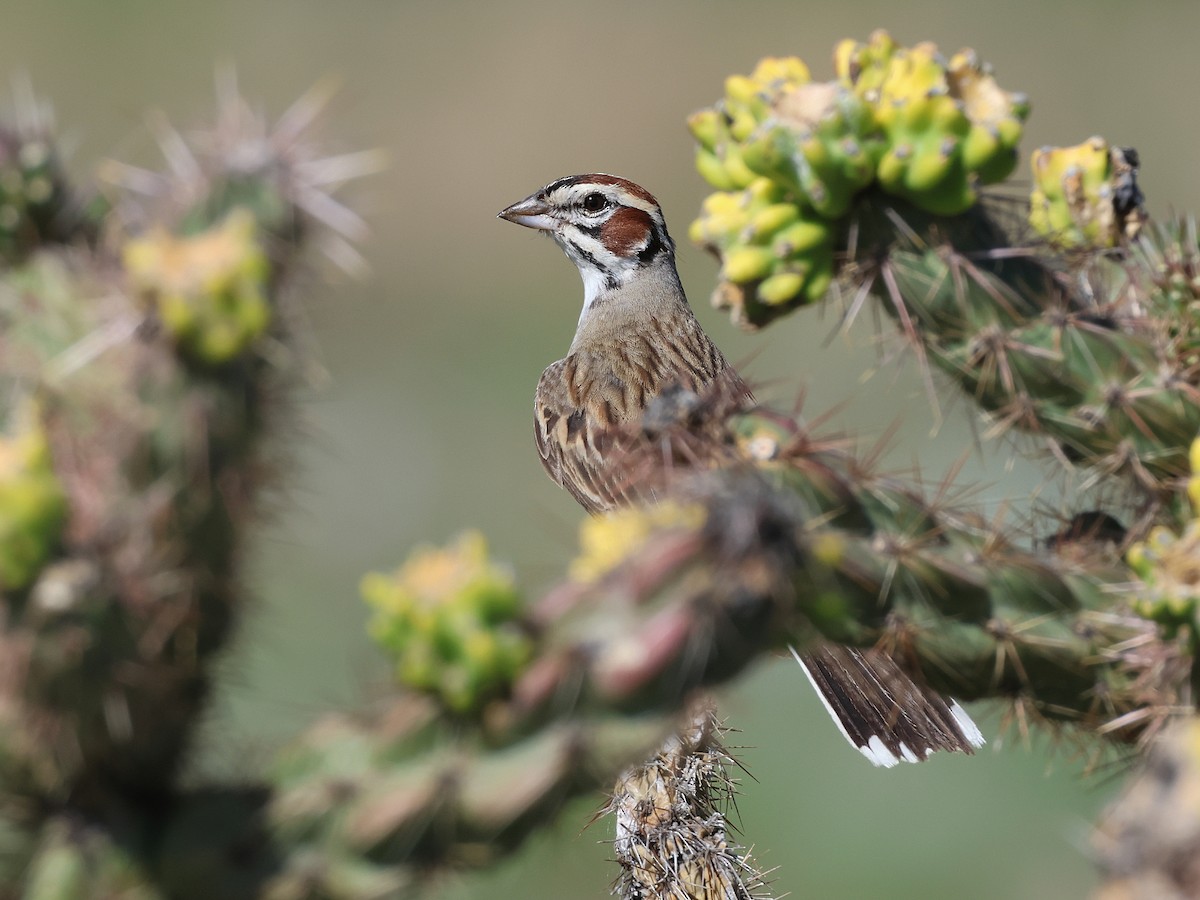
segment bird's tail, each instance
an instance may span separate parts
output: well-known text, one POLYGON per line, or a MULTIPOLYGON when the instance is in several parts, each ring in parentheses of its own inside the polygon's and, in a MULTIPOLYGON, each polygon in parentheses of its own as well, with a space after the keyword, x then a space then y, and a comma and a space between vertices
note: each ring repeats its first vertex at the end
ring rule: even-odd
POLYGON ((957 702, 915 682, 889 655, 876 650, 862 650, 839 645, 825 645, 802 654, 790 647, 844 737, 876 766, 891 767, 901 762, 920 762, 937 750, 971 753, 986 742, 977 726, 957 702))

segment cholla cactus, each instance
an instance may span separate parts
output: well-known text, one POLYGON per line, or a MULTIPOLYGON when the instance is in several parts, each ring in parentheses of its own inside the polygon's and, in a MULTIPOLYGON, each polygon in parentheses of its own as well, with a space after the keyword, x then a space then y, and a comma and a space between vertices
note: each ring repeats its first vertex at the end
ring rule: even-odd
POLYGON ((153 180, 112 165, 107 207, 83 217, 48 152, 0 153, 0 382, 6 402, 0 452, 0 896, 354 900, 415 894, 443 867, 488 864, 552 819, 567 798, 613 785, 621 888, 628 897, 749 897, 767 890, 722 816, 729 760, 710 711, 679 718, 698 692, 734 677, 764 653, 816 640, 887 649, 912 675, 962 699, 1001 699, 1023 723, 1056 722, 1092 745, 1144 746, 1194 700, 1196 511, 1200 418, 1200 248, 1192 221, 1144 225, 1134 155, 1093 144, 1040 156, 1035 244, 978 199, 982 187, 1008 176, 1027 108, 967 52, 944 61, 929 44, 903 49, 882 34, 837 48, 834 81, 816 84, 798 59, 771 59, 727 83, 725 100, 692 118, 700 169, 718 189, 692 233, 722 258, 721 300, 755 326, 844 286, 854 313, 874 293, 923 355, 962 385, 995 427, 1034 432, 1063 459, 1109 480, 1139 513, 1118 528, 1111 510, 1087 510, 1048 540, 1031 540, 975 513, 929 499, 920 487, 883 474, 798 419, 691 394, 680 406, 706 422, 704 435, 667 415, 625 437, 631 479, 658 465, 666 504, 587 523, 566 580, 530 605, 478 536, 419 554, 396 573, 363 580, 377 639, 395 657, 398 691, 371 714, 329 717, 298 738, 255 784, 181 785, 179 771, 210 689, 213 662, 245 606, 237 573, 259 492, 276 470, 264 448, 286 414, 288 342, 285 284, 308 238, 348 255, 330 222, 357 233, 362 224, 321 189, 344 179, 348 162, 322 165, 303 134, 315 108, 303 102, 276 133, 229 98, 214 132, 195 146, 168 133, 172 173, 153 180), (148 197, 119 188, 154 184, 148 197))
POLYGON ((301 104, 290 118, 286 135, 271 135, 232 97, 226 101, 220 139, 191 145, 174 135, 167 142, 184 176, 121 179, 156 187, 148 198, 117 190, 86 219, 62 177, 47 120, 0 129, 0 346, 0 386, 7 406, 0 445, 0 815, 6 846, 0 857, 0 896, 157 897, 167 893, 141 839, 170 813, 181 761, 191 742, 211 682, 211 665, 244 605, 238 580, 241 543, 272 469, 262 443, 280 417, 290 375, 263 354, 263 338, 287 339, 280 313, 302 233, 322 230, 306 203, 327 212, 337 204, 320 194, 318 160, 288 158, 304 142, 309 106, 301 104))

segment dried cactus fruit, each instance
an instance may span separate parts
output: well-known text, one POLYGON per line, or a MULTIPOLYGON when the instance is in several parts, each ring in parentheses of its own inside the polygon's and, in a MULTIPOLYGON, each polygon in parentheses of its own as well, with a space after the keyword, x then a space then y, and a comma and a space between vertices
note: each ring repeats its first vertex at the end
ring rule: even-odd
POLYGON ((361 588, 364 599, 376 611, 369 628, 373 638, 395 658, 397 677, 402 684, 434 695, 456 713, 470 713, 507 689, 531 652, 532 642, 520 619, 522 602, 509 571, 489 561, 485 538, 477 532, 465 532, 448 548, 420 547, 398 571, 391 575, 373 573, 364 577, 361 588))
POLYGON ((722 744, 722 731, 712 708, 701 707, 679 734, 672 736, 651 760, 624 773, 617 783, 607 809, 616 819, 615 857, 623 870, 612 892, 623 900, 766 900, 765 878, 746 850, 735 843, 735 829, 727 820, 727 811, 733 804, 734 787, 729 770, 739 765, 722 744))

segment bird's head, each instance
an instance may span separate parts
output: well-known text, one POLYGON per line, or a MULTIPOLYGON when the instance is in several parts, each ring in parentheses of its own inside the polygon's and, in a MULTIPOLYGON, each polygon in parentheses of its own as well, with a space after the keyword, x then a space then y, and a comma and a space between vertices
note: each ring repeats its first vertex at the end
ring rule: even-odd
POLYGON ((573 175, 556 180, 499 213, 499 218, 549 233, 579 269, 585 287, 585 309, 597 297, 627 284, 643 272, 667 262, 673 269, 674 244, 668 233, 662 212, 654 196, 637 184, 619 177, 604 174, 573 175))

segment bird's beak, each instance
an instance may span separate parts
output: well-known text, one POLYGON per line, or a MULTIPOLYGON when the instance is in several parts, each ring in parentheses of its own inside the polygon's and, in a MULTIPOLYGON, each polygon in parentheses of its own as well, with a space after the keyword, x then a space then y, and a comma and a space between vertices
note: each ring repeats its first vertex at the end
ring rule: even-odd
POLYGON ((558 222, 549 212, 549 206, 538 195, 534 194, 508 207, 499 213, 498 217, 514 223, 538 230, 552 231, 557 228, 558 222))

